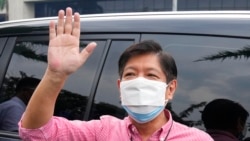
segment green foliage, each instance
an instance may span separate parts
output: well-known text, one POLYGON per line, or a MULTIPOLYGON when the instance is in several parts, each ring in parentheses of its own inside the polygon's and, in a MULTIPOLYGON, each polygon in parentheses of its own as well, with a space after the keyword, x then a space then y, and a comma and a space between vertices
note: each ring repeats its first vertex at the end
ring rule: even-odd
POLYGON ((209 60, 210 61, 218 60, 222 60, 222 61, 228 58, 239 59, 243 58, 248 59, 250 56, 250 46, 248 46, 250 45, 246 46, 241 49, 234 51, 225 51, 227 50, 219 52, 216 54, 211 55, 203 57, 203 58, 196 60, 193 62, 205 61, 209 60))
POLYGON ((193 112, 193 111, 205 106, 206 104, 206 102, 201 102, 197 104, 191 104, 189 107, 178 114, 174 112, 172 108, 171 103, 168 103, 167 107, 166 107, 171 113, 174 120, 178 122, 186 125, 191 127, 194 126, 198 126, 202 125, 202 121, 200 120, 195 121, 193 120, 188 120, 188 118, 193 112))
POLYGON ((206 105, 206 102, 200 102, 202 103, 195 104, 191 104, 191 106, 187 108, 187 109, 183 111, 179 114, 180 118, 187 118, 189 115, 190 117, 190 115, 194 110, 204 106, 206 105))
MULTIPOLYGON (((35 50, 31 48, 33 47, 31 46, 40 45, 38 44, 29 42, 24 42, 17 44, 15 48, 14 49, 14 53, 15 53, 24 57, 28 59, 32 59, 37 61, 46 62, 47 62, 47 55, 45 54, 37 54, 35 50)), ((47 44, 44 44, 45 45, 47 46, 47 44)), ((41 45, 43 45, 43 44, 39 44, 41 45)))

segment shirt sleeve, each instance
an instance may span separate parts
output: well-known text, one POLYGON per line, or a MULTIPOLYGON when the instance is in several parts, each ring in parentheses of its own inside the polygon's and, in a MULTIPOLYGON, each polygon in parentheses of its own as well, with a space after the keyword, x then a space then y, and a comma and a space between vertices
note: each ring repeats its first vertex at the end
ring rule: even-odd
POLYGON ((43 126, 37 129, 27 129, 22 127, 22 119, 19 123, 19 134, 22 140, 37 141, 37 140, 42 141, 49 141, 47 140, 56 141, 78 141, 82 140, 87 141, 87 140, 91 141, 96 140, 96 133, 100 132, 102 129, 102 125, 100 121, 99 120, 83 121, 78 120, 70 121, 64 118, 60 117, 56 117, 54 116, 43 126))

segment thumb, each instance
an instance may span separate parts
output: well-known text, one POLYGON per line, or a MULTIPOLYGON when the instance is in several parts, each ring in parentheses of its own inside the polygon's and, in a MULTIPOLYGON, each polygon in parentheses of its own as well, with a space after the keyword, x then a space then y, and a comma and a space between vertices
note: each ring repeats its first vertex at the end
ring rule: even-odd
POLYGON ((83 64, 92 53, 96 47, 98 45, 94 42, 89 43, 83 50, 82 50, 80 54, 82 59, 83 64))

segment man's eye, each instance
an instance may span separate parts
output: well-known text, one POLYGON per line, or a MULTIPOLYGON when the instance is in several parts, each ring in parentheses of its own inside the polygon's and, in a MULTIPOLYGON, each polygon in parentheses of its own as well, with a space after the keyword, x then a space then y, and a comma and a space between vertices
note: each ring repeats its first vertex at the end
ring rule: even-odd
POLYGON ((157 77, 156 75, 152 74, 148 74, 148 76, 157 77))
POLYGON ((148 77, 153 78, 159 78, 157 75, 153 74, 148 74, 148 77))
POLYGON ((131 73, 126 73, 125 76, 133 76, 135 74, 131 73))

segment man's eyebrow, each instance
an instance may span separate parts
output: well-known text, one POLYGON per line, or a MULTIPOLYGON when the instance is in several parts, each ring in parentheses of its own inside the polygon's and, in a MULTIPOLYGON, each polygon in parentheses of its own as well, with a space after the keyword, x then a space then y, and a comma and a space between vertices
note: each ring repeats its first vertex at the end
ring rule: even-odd
POLYGON ((155 71, 159 73, 161 73, 161 70, 154 68, 147 68, 147 71, 155 71))
MULTIPOLYGON (((161 70, 159 69, 154 68, 152 67, 153 68, 149 67, 151 68, 146 68, 147 71, 154 71, 160 73, 161 73, 161 70)), ((136 68, 132 66, 129 66, 123 69, 125 70, 123 71, 128 70, 136 70, 136 68)))
POLYGON ((135 67, 131 66, 127 66, 129 67, 125 67, 124 70, 129 70, 130 69, 135 70, 135 67))

